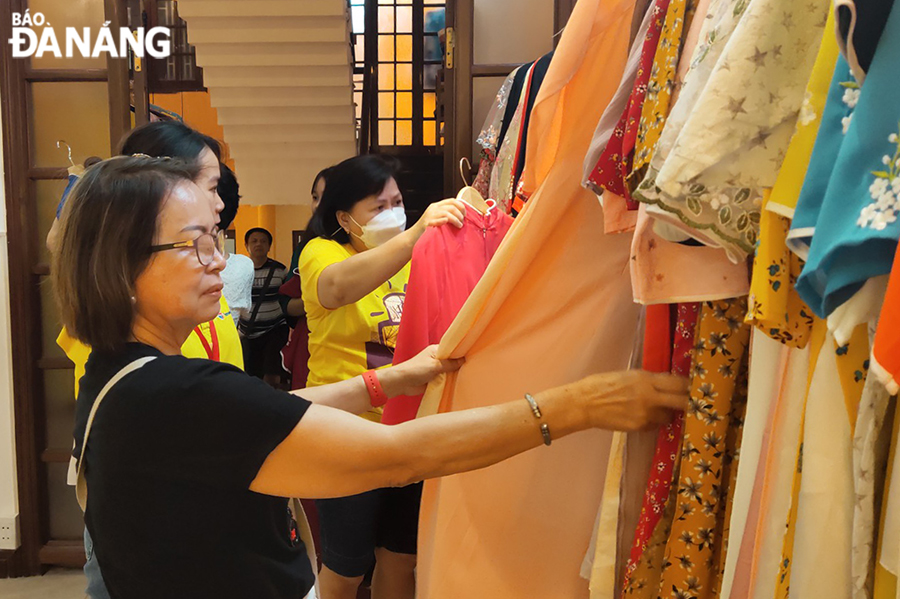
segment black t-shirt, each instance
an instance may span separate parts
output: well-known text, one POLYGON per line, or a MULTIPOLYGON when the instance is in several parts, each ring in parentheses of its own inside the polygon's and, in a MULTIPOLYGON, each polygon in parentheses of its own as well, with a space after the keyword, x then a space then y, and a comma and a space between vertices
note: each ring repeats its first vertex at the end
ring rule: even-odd
POLYGON ((298 538, 292 542, 287 500, 250 492, 249 487, 269 453, 286 438, 308 409, 309 401, 274 389, 234 367, 202 359, 168 356, 149 346, 134 343, 115 355, 92 352, 81 383, 76 415, 76 457, 81 454, 81 441, 90 410, 101 389, 122 367, 145 355, 159 357, 121 379, 109 392, 95 416, 85 454, 85 471, 88 493, 86 523, 104 579, 113 599, 208 598, 303 599, 315 581, 304 544, 298 538))

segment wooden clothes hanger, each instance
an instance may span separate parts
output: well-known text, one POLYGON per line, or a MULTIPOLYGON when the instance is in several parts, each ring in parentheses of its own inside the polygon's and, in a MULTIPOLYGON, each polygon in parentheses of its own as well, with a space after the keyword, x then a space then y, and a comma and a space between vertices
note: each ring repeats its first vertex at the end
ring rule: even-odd
POLYGON ((486 215, 492 208, 483 197, 481 193, 470 185, 467 179, 466 172, 466 166, 471 173, 471 164, 466 156, 460 160, 460 174, 465 185, 457 195, 457 199, 461 200, 483 215, 486 215))

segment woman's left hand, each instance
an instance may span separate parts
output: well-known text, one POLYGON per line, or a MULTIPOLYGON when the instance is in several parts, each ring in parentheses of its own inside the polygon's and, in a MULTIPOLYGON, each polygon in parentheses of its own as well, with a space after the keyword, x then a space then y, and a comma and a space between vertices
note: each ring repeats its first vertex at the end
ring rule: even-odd
POLYGON ((439 374, 458 370, 464 364, 464 359, 453 359, 441 360, 436 357, 438 345, 431 345, 414 357, 396 366, 378 371, 377 375, 387 396, 392 397, 400 395, 418 395, 424 393, 428 384, 439 374))

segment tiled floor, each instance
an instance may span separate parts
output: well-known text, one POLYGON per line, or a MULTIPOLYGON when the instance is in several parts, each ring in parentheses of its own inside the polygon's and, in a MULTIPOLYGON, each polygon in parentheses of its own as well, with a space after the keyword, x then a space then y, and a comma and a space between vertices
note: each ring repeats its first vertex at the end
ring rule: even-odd
POLYGON ((37 577, 6 579, 0 579, 0 596, 4 599, 84 599, 85 580, 81 570, 53 569, 43 576, 37 577))

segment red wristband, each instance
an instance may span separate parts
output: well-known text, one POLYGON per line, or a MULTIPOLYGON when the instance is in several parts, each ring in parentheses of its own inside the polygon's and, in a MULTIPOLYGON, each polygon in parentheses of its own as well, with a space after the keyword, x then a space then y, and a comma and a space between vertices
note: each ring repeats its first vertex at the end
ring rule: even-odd
POLYGON ((364 372, 362 376, 370 397, 370 402, 373 407, 382 407, 387 403, 388 398, 383 389, 374 370, 370 370, 365 372, 364 372))

